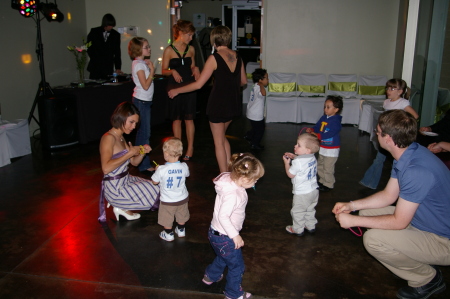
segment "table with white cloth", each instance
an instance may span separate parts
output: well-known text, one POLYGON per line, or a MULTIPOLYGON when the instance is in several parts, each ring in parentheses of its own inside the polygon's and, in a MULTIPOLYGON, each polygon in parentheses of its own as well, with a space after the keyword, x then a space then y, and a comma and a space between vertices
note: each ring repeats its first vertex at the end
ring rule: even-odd
MULTIPOLYGON (((298 100, 297 107, 292 106, 292 107, 287 109, 296 109, 297 113, 296 123, 316 123, 323 114, 324 105, 326 97, 299 97, 298 100)), ((343 101, 342 120, 342 124, 358 124, 360 118, 361 100, 357 98, 344 98, 343 101)))
POLYGON ((373 130, 375 129, 374 124, 378 123, 374 121, 374 115, 376 116, 381 114, 384 110, 383 108, 383 104, 384 100, 364 100, 362 104, 361 114, 358 126, 360 130, 369 133, 372 137, 373 130))
POLYGON ((31 149, 29 131, 28 123, 27 119, 19 119, 12 122, 6 121, 0 122, 0 167, 7 165, 11 163, 10 159, 26 155, 31 153, 31 149))

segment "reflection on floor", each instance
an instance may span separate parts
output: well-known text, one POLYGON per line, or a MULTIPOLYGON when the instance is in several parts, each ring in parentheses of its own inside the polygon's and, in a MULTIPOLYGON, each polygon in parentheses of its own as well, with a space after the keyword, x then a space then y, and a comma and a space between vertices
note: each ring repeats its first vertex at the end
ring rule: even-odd
MULTIPOLYGON (((187 181, 190 198, 191 219, 187 224, 187 237, 170 243, 160 240, 156 212, 144 211, 138 221, 116 221, 111 209, 106 210, 108 221, 102 226, 97 220, 101 173, 97 143, 62 150, 50 155, 44 155, 35 141, 34 154, 17 159, 13 164, 0 168, 0 222, 1 245, 0 274, 0 298, 222 298, 225 281, 209 286, 204 285, 201 281, 205 267, 215 257, 207 239, 207 231, 212 215, 215 193, 211 180, 218 174, 211 133, 205 116, 200 115, 196 121, 196 134, 194 159, 189 163, 191 174, 187 181)), ((265 150, 255 153, 266 167, 266 175, 259 180, 255 190, 249 189, 249 204, 242 234, 245 244, 243 251, 247 269, 243 281, 243 288, 261 298, 394 298, 398 288, 406 283, 392 274, 366 252, 360 239, 347 230, 340 229, 331 212, 334 203, 364 197, 374 192, 359 185, 358 181, 371 163, 375 153, 367 135, 361 135, 354 126, 345 126, 342 131, 342 147, 336 170, 337 182, 333 191, 321 194, 317 211, 318 224, 316 234, 299 237, 287 234, 284 228, 291 223, 290 211, 292 199, 291 190, 292 186, 283 169, 282 154, 293 149, 297 134, 305 124, 273 124, 268 124, 264 140, 265 150)), ((229 138, 233 152, 249 151, 248 143, 242 138, 249 125, 244 117, 233 122, 229 129, 229 138)), ((171 123, 152 128, 152 160, 163 163, 161 144, 163 138, 171 135, 171 123)), ((389 166, 387 162, 380 186, 384 186, 389 176, 389 166)), ((450 267, 441 267, 446 281, 450 286, 450 267)), ((435 298, 450 298, 449 289, 435 298)))

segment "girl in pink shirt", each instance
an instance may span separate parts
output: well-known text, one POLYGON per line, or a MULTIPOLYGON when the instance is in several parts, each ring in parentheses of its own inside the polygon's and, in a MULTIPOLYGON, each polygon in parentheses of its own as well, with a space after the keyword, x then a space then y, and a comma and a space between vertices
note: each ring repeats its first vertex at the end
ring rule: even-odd
POLYGON ((245 268, 241 250, 240 248, 244 246, 244 242, 239 232, 242 228, 245 217, 245 210, 248 199, 246 189, 253 187, 259 178, 264 175, 264 168, 261 162, 251 154, 247 153, 243 154, 233 154, 229 163, 229 168, 230 172, 224 172, 214 179, 215 188, 217 193, 212 221, 208 234, 209 240, 217 256, 211 264, 207 267, 202 281, 208 285, 220 281, 223 277, 224 267, 228 267, 227 281, 224 292, 227 298, 232 299, 247 299, 253 296, 249 293, 243 291, 241 286, 242 278, 245 268))

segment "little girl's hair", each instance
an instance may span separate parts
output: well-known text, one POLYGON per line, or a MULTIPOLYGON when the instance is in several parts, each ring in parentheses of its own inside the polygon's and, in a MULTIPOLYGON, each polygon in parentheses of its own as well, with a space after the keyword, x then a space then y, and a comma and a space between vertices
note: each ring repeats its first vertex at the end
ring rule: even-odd
POLYGON ((403 98, 407 99, 409 98, 410 90, 406 82, 402 79, 398 78, 394 78, 389 80, 386 82, 386 88, 397 88, 403 90, 403 92, 400 96, 403 98))
POLYGON ((183 150, 183 146, 182 142, 179 138, 173 137, 171 137, 164 142, 163 147, 163 152, 168 153, 170 156, 175 157, 180 157, 182 154, 183 150))
POLYGON ((142 37, 135 37, 131 39, 128 45, 128 53, 130 57, 131 60, 133 60, 137 57, 141 56, 142 54, 142 49, 144 42, 147 42, 148 44, 148 40, 142 37))
POLYGON ((342 112, 343 106, 343 101, 341 96, 336 96, 328 95, 325 102, 329 100, 330 101, 333 103, 333 107, 339 109, 336 114, 340 114, 342 112))
POLYGON ((262 164, 256 157, 249 153, 236 153, 231 156, 229 163, 229 169, 231 173, 230 176, 234 182, 240 178, 244 178, 249 181, 253 181, 257 180, 264 175, 264 168, 262 164))

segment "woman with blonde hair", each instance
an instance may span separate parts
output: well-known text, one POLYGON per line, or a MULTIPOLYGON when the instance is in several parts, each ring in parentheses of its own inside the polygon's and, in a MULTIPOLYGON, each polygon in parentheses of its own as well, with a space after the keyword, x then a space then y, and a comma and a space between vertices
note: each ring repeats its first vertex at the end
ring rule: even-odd
POLYGON ((200 89, 209 79, 214 74, 215 78, 213 88, 209 97, 206 111, 209 121, 214 141, 216 158, 219 166, 220 172, 226 172, 228 169, 228 162, 231 157, 231 152, 230 145, 226 137, 226 131, 234 117, 240 116, 242 111, 242 103, 240 93, 240 87, 246 84, 247 80, 243 62, 236 52, 228 48, 232 38, 231 30, 225 26, 216 26, 211 33, 211 43, 216 52, 207 59, 203 70, 199 78, 194 82, 188 85, 178 88, 169 91, 169 97, 173 98, 181 93, 185 93, 200 89))

